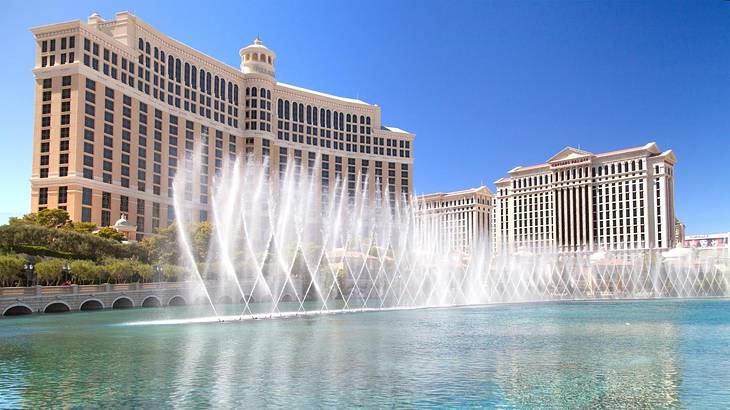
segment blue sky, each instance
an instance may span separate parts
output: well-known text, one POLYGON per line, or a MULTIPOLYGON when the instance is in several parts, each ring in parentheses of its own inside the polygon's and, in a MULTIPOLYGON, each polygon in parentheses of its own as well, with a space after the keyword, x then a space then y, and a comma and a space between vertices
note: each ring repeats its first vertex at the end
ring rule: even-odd
POLYGON ((383 107, 383 123, 416 133, 414 183, 418 193, 460 189, 493 182, 515 166, 541 163, 567 145, 598 152, 657 142, 662 149, 673 149, 677 157, 676 182, 677 216, 687 224, 689 233, 730 231, 730 1, 648 2, 493 1, 356 1, 346 2, 292 1, 218 2, 112 1, 24 2, 6 3, 0 27, 5 52, 0 77, 4 98, 0 99, 0 133, 3 194, 0 198, 0 221, 29 211, 29 183, 32 137, 34 40, 28 28, 49 23, 85 18, 94 11, 109 19, 120 10, 130 10, 166 34, 233 66, 239 66, 238 50, 258 35, 277 53, 277 78, 281 81, 342 96, 356 97, 383 107))

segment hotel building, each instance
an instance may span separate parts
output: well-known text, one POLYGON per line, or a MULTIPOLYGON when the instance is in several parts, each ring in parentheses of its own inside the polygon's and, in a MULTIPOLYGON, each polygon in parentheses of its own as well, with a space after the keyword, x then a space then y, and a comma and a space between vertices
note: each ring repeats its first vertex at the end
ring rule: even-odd
POLYGON ((472 247, 484 243, 488 240, 491 229, 492 193, 486 186, 447 193, 436 193, 420 196, 417 200, 417 221, 424 238, 436 239, 438 248, 467 254, 472 251, 472 247))
POLYGON ((662 152, 654 142, 643 146, 599 154, 569 147, 562 150, 543 164, 517 167, 509 171, 509 176, 496 181, 493 216, 493 240, 495 248, 511 251, 522 250, 594 251, 601 249, 610 250, 667 249, 675 246, 674 167, 676 159, 671 150, 662 152))
POLYGON ((37 45, 35 67, 36 95, 32 177, 32 212, 52 206, 68 210, 72 219, 107 226, 125 213, 137 230, 137 239, 173 222, 172 181, 176 174, 185 172, 185 205, 198 221, 208 219, 212 179, 230 161, 241 155, 265 163, 273 185, 289 163, 316 173, 323 191, 332 190, 337 180, 346 185, 350 196, 364 180, 370 192, 376 192, 376 180, 389 192, 391 201, 400 201, 412 192, 413 134, 381 125, 380 107, 355 99, 338 97, 278 82, 275 77, 276 54, 258 39, 240 50, 241 69, 229 66, 167 36, 128 12, 121 12, 108 21, 95 14, 84 21, 63 22, 32 29, 37 45), (201 164, 192 161, 193 153, 201 153, 201 164))

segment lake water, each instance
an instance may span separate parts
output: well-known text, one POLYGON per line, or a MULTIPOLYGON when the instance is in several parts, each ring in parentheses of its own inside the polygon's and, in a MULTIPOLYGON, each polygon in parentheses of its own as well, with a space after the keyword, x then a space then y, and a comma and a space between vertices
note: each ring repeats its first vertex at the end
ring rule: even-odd
POLYGON ((192 307, 38 315, 0 320, 0 408, 94 407, 134 407, 153 408, 367 407, 642 408, 651 407, 730 408, 730 300, 661 301, 524 304, 343 314, 302 318, 176 325, 127 325, 132 322, 189 317, 208 314, 192 307))

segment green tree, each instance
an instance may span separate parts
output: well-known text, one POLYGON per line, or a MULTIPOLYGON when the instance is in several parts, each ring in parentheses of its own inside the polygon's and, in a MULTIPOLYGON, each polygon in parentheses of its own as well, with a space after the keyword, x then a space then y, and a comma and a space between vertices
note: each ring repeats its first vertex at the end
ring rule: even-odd
POLYGON ((103 227, 99 229, 96 233, 97 236, 108 239, 114 240, 118 242, 122 242, 125 238, 123 234, 115 229, 107 226, 108 227, 103 227))
POLYGON ((177 265, 179 258, 179 249, 177 237, 177 228, 175 222, 166 227, 159 229, 156 234, 145 237, 140 244, 146 249, 149 256, 149 260, 162 264, 177 265))
POLYGON ((146 262, 148 258, 147 250, 141 245, 137 243, 127 243, 123 244, 116 241, 85 233, 81 233, 66 229, 47 228, 39 225, 18 223, 16 224, 0 226, 0 249, 20 253, 49 256, 61 256, 65 258, 99 260, 104 257, 121 258, 134 258, 146 262))
POLYGON ((48 208, 40 211, 36 214, 35 219, 35 223, 44 226, 51 228, 57 228, 61 227, 65 225, 69 222, 69 215, 67 211, 62 209, 54 208, 48 208))
POLYGON ((55 285, 59 284, 63 276, 62 272, 66 263, 65 260, 54 258, 41 261, 35 264, 35 271, 38 283, 48 285, 55 285))
POLYGON ((90 234, 97 229, 97 225, 95 223, 87 222, 80 222, 74 221, 65 225, 64 227, 75 232, 82 233, 90 234))
POLYGON ((97 266, 93 262, 86 260, 76 260, 70 263, 71 276, 72 275, 74 279, 74 282, 81 283, 85 284, 92 283, 99 281, 100 277, 100 271, 97 266))
POLYGON ((34 224, 38 223, 36 221, 36 216, 38 216, 34 213, 29 213, 19 218, 17 217, 10 217, 8 221, 9 226, 10 225, 34 224))
POLYGON ((26 261, 24 258, 16 255, 0 255, 0 283, 4 286, 8 286, 14 284, 18 279, 18 275, 22 270, 26 261))
POLYGON ((139 282, 149 282, 153 277, 154 272, 152 266, 148 264, 138 261, 132 261, 132 270, 134 274, 139 282))
POLYGON ((161 266, 164 278, 163 281, 175 282, 185 280, 187 272, 185 268, 174 264, 165 264, 161 266))
POLYGON ((107 275, 105 275, 110 283, 125 283, 130 279, 133 273, 133 268, 131 260, 109 258, 104 260, 103 264, 101 266, 101 270, 107 275))
POLYGON ((210 243, 213 233, 212 225, 207 221, 203 221, 192 225, 191 229, 192 233, 192 244, 194 256, 197 262, 202 262, 207 260, 210 246, 210 243))

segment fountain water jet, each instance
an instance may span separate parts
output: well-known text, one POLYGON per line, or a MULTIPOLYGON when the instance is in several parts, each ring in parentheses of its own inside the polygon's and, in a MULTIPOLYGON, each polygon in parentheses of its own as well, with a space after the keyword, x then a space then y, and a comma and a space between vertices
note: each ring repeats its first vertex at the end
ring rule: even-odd
MULTIPOLYGON (((278 177, 271 175, 268 158, 259 163, 254 158, 227 163, 215 181, 210 207, 215 231, 208 262, 222 270, 218 276, 219 289, 236 289, 244 305, 238 319, 268 317, 480 304, 562 300, 730 296, 728 257, 720 255, 668 257, 660 252, 625 250, 565 253, 554 249, 521 249, 516 252, 505 249, 493 249, 485 238, 475 241, 469 253, 458 252, 454 239, 440 231, 442 224, 425 224, 426 217, 419 210, 418 199, 399 195, 382 184, 379 175, 371 185, 367 176, 335 171, 333 189, 320 190, 320 178, 328 180, 330 169, 317 158, 303 161, 290 160, 279 165, 278 177)), ((176 176, 174 200, 182 252, 218 317, 206 283, 196 267, 188 236, 184 231, 186 210, 193 206, 182 194, 186 186, 197 179, 183 171, 176 176)))

